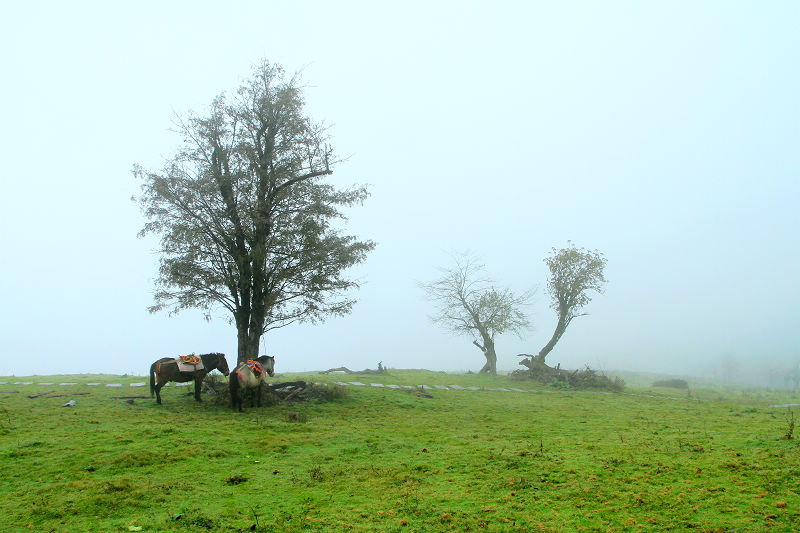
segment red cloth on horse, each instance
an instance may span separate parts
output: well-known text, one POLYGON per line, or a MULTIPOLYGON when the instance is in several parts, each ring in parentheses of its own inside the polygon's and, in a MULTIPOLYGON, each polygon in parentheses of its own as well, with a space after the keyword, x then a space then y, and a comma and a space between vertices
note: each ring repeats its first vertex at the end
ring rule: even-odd
POLYGON ((263 367, 262 366, 258 361, 252 360, 248 360, 247 362, 247 366, 249 367, 256 377, 264 373, 263 367))

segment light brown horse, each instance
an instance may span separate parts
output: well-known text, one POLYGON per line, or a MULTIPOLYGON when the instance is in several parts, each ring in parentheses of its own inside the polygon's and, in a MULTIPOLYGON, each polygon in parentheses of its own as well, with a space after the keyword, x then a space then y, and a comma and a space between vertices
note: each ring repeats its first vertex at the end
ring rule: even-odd
POLYGON ((253 360, 258 365, 252 365, 257 368, 261 366, 262 371, 257 373, 252 369, 249 361, 240 363, 233 372, 230 373, 229 382, 229 387, 232 405, 234 410, 238 407, 238 412, 243 412, 242 407, 245 393, 249 389, 257 389, 256 394, 257 406, 261 408, 261 399, 263 387, 266 382, 266 373, 270 376, 274 376, 274 357, 265 355, 253 360))
POLYGON ((193 371, 180 371, 178 364, 178 360, 174 358, 162 358, 152 364, 150 368, 150 383, 151 397, 155 394, 158 404, 161 404, 160 390, 168 381, 181 382, 186 382, 194 380, 194 396, 197 402, 201 402, 200 392, 203 380, 212 370, 217 369, 227 377, 230 372, 224 353, 210 353, 198 356, 204 368, 193 371))

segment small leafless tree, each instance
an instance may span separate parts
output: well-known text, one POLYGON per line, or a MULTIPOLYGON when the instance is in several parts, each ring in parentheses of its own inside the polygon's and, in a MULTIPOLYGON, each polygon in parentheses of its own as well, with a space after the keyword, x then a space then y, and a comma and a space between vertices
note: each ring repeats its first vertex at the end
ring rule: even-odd
POLYGON ((427 296, 438 307, 438 313, 432 317, 433 321, 458 334, 467 334, 473 337, 473 344, 480 349, 487 359, 480 373, 496 374, 497 358, 495 347, 495 336, 507 332, 512 332, 518 335, 531 325, 523 310, 531 298, 532 290, 518 296, 508 289, 501 289, 496 287, 493 280, 486 274, 485 267, 470 256, 462 255, 455 258, 455 266, 448 269, 442 269, 443 276, 434 282, 419 284, 427 296))

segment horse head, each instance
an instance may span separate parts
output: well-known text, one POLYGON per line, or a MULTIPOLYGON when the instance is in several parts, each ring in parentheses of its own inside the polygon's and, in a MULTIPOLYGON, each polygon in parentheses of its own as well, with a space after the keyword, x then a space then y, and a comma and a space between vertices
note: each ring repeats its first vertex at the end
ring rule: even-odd
POLYGON ((261 364, 264 369, 269 375, 270 377, 274 376, 274 367, 275 357, 271 356, 264 355, 257 358, 257 361, 261 364))
POLYGON ((218 352, 217 357, 218 355, 217 369, 222 372, 224 376, 229 376, 230 372, 227 361, 224 354, 218 352))

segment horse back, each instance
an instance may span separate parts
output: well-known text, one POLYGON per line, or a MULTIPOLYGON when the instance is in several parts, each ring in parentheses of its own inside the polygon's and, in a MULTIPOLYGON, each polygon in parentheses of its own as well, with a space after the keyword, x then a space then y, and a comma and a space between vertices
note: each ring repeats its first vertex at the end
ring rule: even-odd
POLYGON ((153 365, 156 373, 160 382, 172 381, 177 382, 187 382, 195 380, 196 378, 205 376, 206 370, 200 370, 193 372, 180 372, 176 359, 168 357, 164 357, 156 361, 153 365))
POLYGON ((255 375, 245 362, 239 364, 233 373, 237 375, 242 386, 246 388, 252 388, 256 387, 260 384, 266 382, 265 374, 255 375))

